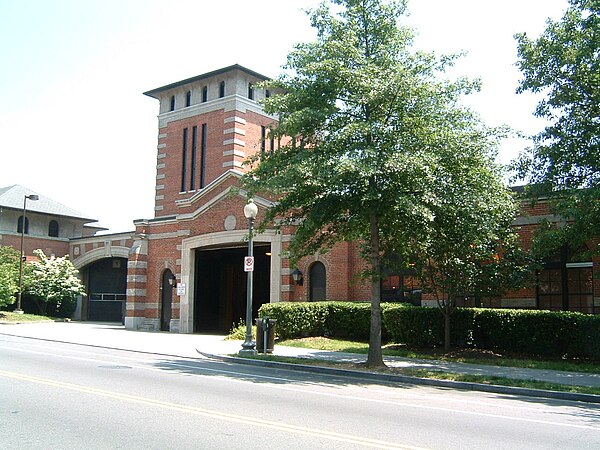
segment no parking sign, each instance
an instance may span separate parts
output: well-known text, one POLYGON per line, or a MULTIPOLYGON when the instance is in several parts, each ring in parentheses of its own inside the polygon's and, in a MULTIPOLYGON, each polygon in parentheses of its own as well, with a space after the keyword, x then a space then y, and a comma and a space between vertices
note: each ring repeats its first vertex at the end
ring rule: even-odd
POLYGON ((253 272, 254 270, 254 257, 252 256, 248 256, 244 257, 244 271, 247 272, 253 272))

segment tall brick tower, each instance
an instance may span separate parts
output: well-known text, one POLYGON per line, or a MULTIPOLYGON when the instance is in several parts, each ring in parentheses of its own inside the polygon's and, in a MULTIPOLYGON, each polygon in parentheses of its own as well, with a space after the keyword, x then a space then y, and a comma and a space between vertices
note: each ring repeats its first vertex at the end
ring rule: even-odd
MULTIPOLYGON (((156 168, 155 215, 152 219, 136 221, 137 240, 132 249, 129 261, 126 327, 133 329, 145 328, 185 332, 204 331, 226 331, 242 317, 246 292, 242 262, 245 252, 247 225, 243 212, 247 194, 234 188, 245 169, 243 163, 251 154, 273 148, 274 143, 266 139, 268 126, 275 120, 265 113, 257 101, 269 95, 268 91, 255 86, 268 78, 239 65, 234 65, 145 92, 146 95, 159 100, 157 163, 156 168)), ((256 310, 262 303, 281 300, 281 260, 279 256, 282 236, 268 232, 256 238, 256 310)), ((256 197, 255 201, 261 210, 272 204, 266 199, 256 197)))

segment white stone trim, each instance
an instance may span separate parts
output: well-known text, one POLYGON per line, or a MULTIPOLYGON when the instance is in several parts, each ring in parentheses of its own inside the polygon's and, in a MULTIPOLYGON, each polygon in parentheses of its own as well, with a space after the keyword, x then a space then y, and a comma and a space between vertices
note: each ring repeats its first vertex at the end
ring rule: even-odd
POLYGON ((126 293, 127 296, 144 297, 146 296, 146 289, 128 289, 127 288, 126 293))
POLYGON ((234 161, 225 161, 222 166, 223 168, 232 167, 243 168, 243 164, 242 162, 234 161))
POLYGON ((137 283, 136 282, 142 283, 147 282, 147 276, 145 275, 128 275, 127 278, 127 282, 137 283))
POLYGON ((72 261, 72 262, 76 269, 80 269, 95 261, 111 257, 129 258, 129 248, 126 247, 111 245, 107 247, 97 247, 92 250, 85 253, 72 261))
POLYGON ((246 142, 239 139, 234 138, 232 139, 228 139, 223 141, 223 145, 225 146, 233 144, 236 145, 244 147, 246 146, 246 142))
POLYGON ((244 136, 246 135, 246 131, 244 129, 238 128, 226 128, 228 129, 224 129, 223 134, 230 134, 232 133, 244 136))
POLYGON ((147 261, 141 261, 129 260, 128 263, 127 267, 129 268, 136 269, 146 269, 148 264, 147 261))
POLYGON ((227 150, 223 152, 223 156, 230 156, 232 155, 240 157, 246 157, 245 152, 238 150, 227 150))
POLYGON ((247 122, 245 119, 237 116, 231 116, 226 118, 225 117, 224 122, 225 124, 233 122, 245 125, 247 122))
POLYGON ((162 179, 166 178, 165 177, 165 174, 157 174, 156 177, 157 180, 162 179))

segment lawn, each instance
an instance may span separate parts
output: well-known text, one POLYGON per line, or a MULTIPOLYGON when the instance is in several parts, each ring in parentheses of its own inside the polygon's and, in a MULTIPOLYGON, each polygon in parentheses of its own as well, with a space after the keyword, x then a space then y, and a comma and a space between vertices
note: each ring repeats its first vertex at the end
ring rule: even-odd
MULTIPOLYGON (((446 353, 441 349, 409 349, 404 346, 396 344, 386 344, 382 349, 384 356, 396 356, 414 359, 431 359, 478 364, 551 370, 557 370, 590 373, 600 373, 600 361, 571 360, 565 359, 534 358, 530 356, 514 355, 509 355, 474 349, 456 349, 446 353)), ((368 343, 320 337, 305 338, 281 341, 277 342, 278 345, 353 353, 368 354, 368 343)))
POLYGON ((50 321, 55 319, 49 317, 31 314, 19 314, 12 312, 4 311, 0 311, 0 323, 16 323, 27 322, 50 321))

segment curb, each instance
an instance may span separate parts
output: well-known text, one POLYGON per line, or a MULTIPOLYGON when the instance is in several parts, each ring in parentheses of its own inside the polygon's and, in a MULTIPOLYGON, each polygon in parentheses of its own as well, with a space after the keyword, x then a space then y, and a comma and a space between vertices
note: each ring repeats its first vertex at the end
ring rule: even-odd
POLYGON ((320 374, 333 375, 356 379, 429 386, 511 395, 593 403, 600 403, 600 395, 545 390, 467 382, 422 378, 396 374, 384 374, 346 369, 339 369, 329 367, 271 361, 212 354, 196 349, 199 354, 206 358, 231 363, 252 365, 262 367, 274 367, 320 374))

